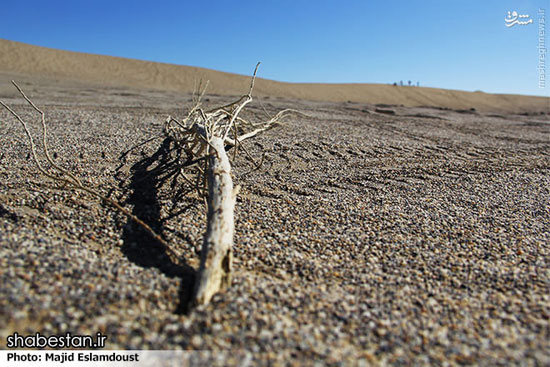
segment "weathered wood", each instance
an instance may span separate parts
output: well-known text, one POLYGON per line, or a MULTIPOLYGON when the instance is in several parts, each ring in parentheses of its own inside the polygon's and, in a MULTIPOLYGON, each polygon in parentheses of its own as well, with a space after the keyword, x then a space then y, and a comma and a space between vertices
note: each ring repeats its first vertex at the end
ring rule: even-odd
POLYGON ((230 162, 226 153, 223 139, 219 137, 212 137, 210 141, 210 153, 207 173, 208 177, 208 199, 207 230, 203 242, 200 266, 195 284, 194 299, 194 304, 205 304, 209 302, 213 295, 231 284, 232 248, 234 232, 234 211, 236 196, 233 187, 230 162))
MULTIPOLYGON (((207 304, 214 294, 231 285, 232 250, 234 231, 234 211, 237 192, 234 188, 231 176, 231 168, 226 149, 234 149, 236 155, 239 149, 243 150, 251 157, 242 144, 246 140, 254 137, 278 124, 281 117, 291 110, 283 110, 267 121, 259 123, 253 123, 237 116, 252 99, 251 95, 259 63, 254 72, 248 94, 243 96, 235 102, 212 110, 206 111, 201 108, 200 98, 204 95, 204 90, 199 94, 187 115, 181 122, 170 116, 166 120, 164 127, 164 134, 176 143, 178 159, 186 158, 181 167, 181 177, 195 187, 199 196, 204 198, 208 190, 207 204, 208 208, 207 223, 207 230, 203 240, 200 265, 194 287, 193 304, 207 304), (195 182, 187 178, 183 168, 190 168, 195 176, 195 182)), ((0 101, 0 106, 4 107, 22 124, 30 143, 32 156, 42 174, 64 184, 89 193, 112 205, 140 225, 166 247, 166 251, 172 256, 177 256, 168 243, 148 225, 114 200, 104 196, 94 189, 84 185, 75 175, 59 166, 50 158, 46 137, 47 132, 44 113, 29 99, 17 85, 12 82, 24 98, 42 117, 44 155, 51 168, 51 172, 43 166, 37 156, 37 148, 25 121, 7 105, 0 101)), ((154 139, 150 139, 141 145, 154 139)))
MULTIPOLYGON (((207 204, 208 208, 207 231, 204 238, 200 264, 194 288, 193 302, 195 305, 208 303, 214 294, 229 286, 231 282, 232 246, 234 231, 234 213, 236 192, 233 188, 230 163, 225 150, 233 148, 235 156, 240 148, 249 155, 241 142, 254 137, 278 124, 283 115, 292 110, 283 110, 267 121, 259 123, 253 123, 237 116, 251 100, 258 63, 254 72, 248 94, 244 95, 237 101, 221 107, 206 111, 201 108, 200 100, 204 93, 200 91, 193 107, 181 122, 172 117, 167 118, 164 129, 165 133, 177 143, 179 147, 187 156, 187 162, 192 162, 189 166, 197 164, 195 172, 196 177, 195 186, 200 196, 204 197, 208 191, 207 204)), ((193 184, 192 180, 186 179, 189 183, 193 184)))

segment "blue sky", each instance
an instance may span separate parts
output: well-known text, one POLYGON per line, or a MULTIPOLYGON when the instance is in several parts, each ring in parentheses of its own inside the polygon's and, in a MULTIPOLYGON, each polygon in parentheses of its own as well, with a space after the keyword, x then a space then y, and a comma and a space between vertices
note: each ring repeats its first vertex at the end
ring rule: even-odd
MULTIPOLYGON (((203 67, 242 74, 251 74, 257 61, 262 61, 259 77, 283 81, 300 82, 359 83, 389 83, 410 80, 423 86, 498 93, 514 93, 549 96, 549 86, 539 88, 539 8, 545 9, 546 23, 550 23, 550 0, 446 0, 407 1, 325 0, 187 1, 46 0, 36 1, 4 0, 1 10, 0 38, 60 49, 203 67), (505 27, 506 12, 514 10, 533 19, 533 24, 505 27)), ((545 71, 548 78, 548 62, 545 61, 545 71)), ((544 45, 548 49, 548 36, 544 45)))

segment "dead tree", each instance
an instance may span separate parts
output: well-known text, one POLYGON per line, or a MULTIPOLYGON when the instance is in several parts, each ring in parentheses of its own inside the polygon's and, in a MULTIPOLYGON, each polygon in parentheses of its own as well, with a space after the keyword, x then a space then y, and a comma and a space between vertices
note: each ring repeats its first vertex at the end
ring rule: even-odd
MULTIPOLYGON (((186 164, 181 168, 181 176, 194 185, 198 194, 207 202, 207 227, 203 242, 200 265, 194 289, 193 301, 195 305, 208 303, 214 294, 230 285, 231 281, 232 251, 234 231, 234 210, 238 188, 234 187, 231 174, 231 165, 227 151, 233 149, 235 157, 239 149, 249 154, 241 143, 277 125, 283 115, 293 110, 283 110, 265 122, 253 123, 239 116, 244 107, 252 101, 252 92, 259 63, 254 72, 248 93, 235 102, 213 109, 205 111, 201 106, 201 100, 206 88, 198 93, 194 104, 183 121, 169 116, 164 124, 164 135, 175 142, 177 147, 187 158, 186 164)), ((165 246, 170 257, 175 256, 169 244, 148 225, 114 200, 101 194, 95 189, 82 183, 78 177, 55 163, 49 153, 47 141, 47 126, 44 112, 30 100, 16 83, 12 81, 17 90, 32 108, 41 115, 42 135, 42 148, 48 167, 44 166, 39 159, 36 145, 25 121, 7 105, 0 100, 0 104, 14 116, 23 127, 28 138, 33 159, 42 175, 61 183, 63 187, 84 191, 111 205, 149 232, 153 237, 165 246)))
POLYGON ((186 178, 194 183, 199 194, 206 198, 208 210, 207 219, 207 228, 202 247, 200 265, 194 291, 194 304, 207 304, 213 295, 231 283, 232 250, 234 230, 234 208, 238 188, 234 187, 231 175, 231 166, 227 151, 233 149, 238 150, 244 140, 249 139, 271 128, 278 123, 282 116, 291 110, 283 110, 267 121, 259 123, 253 123, 240 117, 239 114, 252 99, 251 95, 259 63, 256 67, 248 93, 235 102, 221 107, 205 111, 201 107, 200 100, 205 91, 200 94, 184 121, 179 121, 170 116, 165 123, 165 133, 176 142, 178 146, 197 167, 194 177, 186 178))

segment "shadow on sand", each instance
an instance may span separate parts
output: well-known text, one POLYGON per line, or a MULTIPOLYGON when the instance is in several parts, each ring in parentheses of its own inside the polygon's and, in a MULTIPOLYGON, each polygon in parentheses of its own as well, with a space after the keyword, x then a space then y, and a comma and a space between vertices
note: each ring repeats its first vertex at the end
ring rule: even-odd
MULTIPOLYGON (((156 152, 151 155, 143 155, 142 159, 132 165, 129 178, 120 181, 120 186, 130 191, 126 203, 133 207, 132 213, 146 223, 158 234, 164 239, 165 225, 167 220, 184 213, 191 205, 174 213, 170 213, 168 217, 162 219, 160 199, 160 188, 166 184, 171 184, 173 189, 176 187, 177 174, 181 166, 180 161, 172 147, 169 139, 164 139, 156 152)), ((155 267, 167 276, 181 278, 179 294, 179 303, 175 311, 180 314, 188 312, 194 284, 196 272, 192 267, 185 263, 175 263, 170 257, 163 243, 155 238, 148 232, 132 220, 128 220, 124 228, 122 251, 129 260, 142 267, 155 267)), ((188 194, 190 190, 179 188, 172 200, 175 204, 178 199, 188 194)), ((121 158, 121 165, 118 170, 124 166, 126 153, 121 158)), ((190 242, 189 238, 182 239, 190 242)))

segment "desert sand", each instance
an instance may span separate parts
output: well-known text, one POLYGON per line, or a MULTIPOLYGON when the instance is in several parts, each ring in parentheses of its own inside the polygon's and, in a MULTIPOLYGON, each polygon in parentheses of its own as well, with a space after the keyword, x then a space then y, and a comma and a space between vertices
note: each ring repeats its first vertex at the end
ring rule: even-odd
MULTIPOLYGON (((0 39, 0 72, 6 72, 12 75, 30 76, 41 79, 46 78, 49 84, 57 80, 94 84, 100 86, 129 87, 142 89, 191 93, 200 81, 210 81, 209 94, 241 95, 249 86, 249 77, 200 68, 150 62, 113 57, 63 51, 34 46, 0 39)), ((434 106, 455 109, 474 109, 484 112, 506 111, 516 113, 540 111, 550 112, 550 99, 543 97, 469 92, 419 87, 403 87, 379 84, 332 84, 284 83, 262 79, 261 70, 255 88, 255 96, 315 101, 350 102, 403 105, 408 107, 421 106, 434 106)), ((10 93, 11 88, 6 89, 4 82, 0 88, 0 93, 10 93)), ((262 60, 251 60, 251 74, 256 62, 262 60)))
POLYGON ((550 111, 548 98, 373 85, 301 85, 259 80, 246 116, 257 121, 284 108, 298 109, 308 116, 289 116, 283 124, 246 143, 251 156, 265 161, 259 170, 241 154, 233 161, 235 183, 242 186, 237 200, 234 276, 233 287, 215 296, 209 305, 186 309, 198 263, 206 211, 203 203, 173 173, 177 165, 169 153, 170 143, 160 138, 138 145, 160 134, 166 116, 183 116, 190 104, 194 82, 201 78, 211 80, 205 103, 215 107, 247 92, 250 78, 201 69, 50 50, 0 40, 0 97, 31 123, 34 136, 40 136, 39 121, 8 81, 13 78, 47 114, 50 148, 56 162, 105 194, 120 202, 161 234, 178 256, 172 259, 161 245, 118 212, 85 193, 66 190, 36 172, 22 128, 4 109, 0 113, 0 347, 9 334, 86 334, 105 333, 108 349, 176 349, 226 351, 255 365, 483 365, 550 365, 548 350, 550 307, 550 111))

